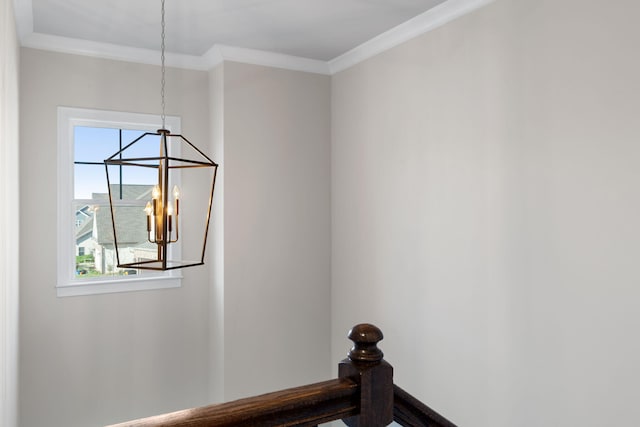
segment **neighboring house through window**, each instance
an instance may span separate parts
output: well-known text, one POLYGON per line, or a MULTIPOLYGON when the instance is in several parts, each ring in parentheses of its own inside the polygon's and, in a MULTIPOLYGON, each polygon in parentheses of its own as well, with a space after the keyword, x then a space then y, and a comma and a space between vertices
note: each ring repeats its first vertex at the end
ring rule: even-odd
MULTIPOLYGON (((174 287, 180 286, 180 276, 176 271, 162 272, 134 269, 122 269, 117 266, 104 160, 112 155, 145 132, 154 132, 161 127, 160 117, 153 115, 58 107, 58 162, 59 172, 58 192, 58 296, 68 296, 174 287)), ((144 209, 146 201, 150 199, 157 175, 153 172, 132 174, 130 170, 123 171, 123 166, 110 166, 118 179, 110 183, 117 219, 128 225, 126 236, 118 238, 121 263, 141 261, 153 258, 157 249, 147 239, 144 209)), ((166 117, 166 127, 174 133, 180 133, 180 120, 176 117, 166 117)), ((140 157, 156 157, 158 153, 139 152, 140 157)))

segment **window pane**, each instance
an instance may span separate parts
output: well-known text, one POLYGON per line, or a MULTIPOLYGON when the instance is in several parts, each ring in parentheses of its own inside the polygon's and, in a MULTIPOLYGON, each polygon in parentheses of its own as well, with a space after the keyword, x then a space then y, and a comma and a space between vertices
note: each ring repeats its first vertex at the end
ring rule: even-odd
POLYGON ((101 275, 96 271, 95 264, 95 253, 97 245, 93 236, 94 214, 97 207, 92 205, 75 204, 75 273, 77 277, 92 277, 101 275))
POLYGON ((107 158, 119 151, 119 129, 88 127, 76 126, 74 129, 74 162, 92 162, 101 163, 107 158))
POLYGON ((127 129, 123 129, 122 132, 122 144, 123 148, 125 146, 146 132, 147 131, 135 130, 127 129))
MULTIPOLYGON (((120 130, 107 128, 76 127, 74 131, 75 145, 74 162, 88 162, 100 164, 74 164, 74 199, 88 201, 85 203, 75 202, 75 277, 82 278, 144 274, 148 275, 157 273, 129 268, 118 268, 114 242, 110 208, 108 202, 108 187, 103 161, 117 152, 120 148, 120 130)), ((145 200, 138 202, 142 206, 114 206, 116 220, 121 226, 125 225, 123 234, 118 236, 120 252, 120 263, 128 263, 155 257, 157 248, 147 241, 146 228, 146 216, 143 210, 146 199, 151 198, 151 191, 157 180, 157 169, 125 166, 109 166, 109 182, 114 200, 145 200)), ((122 130, 122 147, 126 145, 146 132, 136 130, 122 130)), ((157 156, 154 149, 141 147, 127 154, 143 157, 157 156)))
MULTIPOLYGON (((74 167, 74 199, 108 198, 107 182, 104 165, 90 165, 76 164, 74 167)), ((112 185, 120 183, 119 170, 118 166, 109 166, 109 172, 112 185)))
POLYGON ((159 183, 158 175, 158 169, 156 168, 139 167, 129 166, 123 166, 122 169, 123 182, 129 185, 136 185, 153 186, 159 183))
MULTIPOLYGON (((101 202, 91 205, 75 203, 75 276, 82 279, 133 275, 159 275, 156 272, 131 268, 118 268, 113 236, 110 206, 101 202)), ((137 262, 155 258, 158 248, 147 241, 146 224, 146 216, 143 210, 144 206, 116 206, 115 211, 116 221, 126 223, 130 227, 125 229, 125 234, 119 235, 120 263, 126 263, 137 262)))
MULTIPOLYGON (((158 158, 160 154, 160 135, 150 134, 146 135, 138 140, 132 145, 128 146, 128 144, 135 140, 135 138, 128 139, 124 139, 124 131, 123 134, 123 148, 122 157, 127 159, 138 158, 158 158)), ((140 162, 146 164, 157 164, 157 160, 153 161, 146 161, 140 162)), ((127 131, 127 135, 133 133, 133 131, 127 131)), ((141 136, 142 132, 136 135, 141 136)))

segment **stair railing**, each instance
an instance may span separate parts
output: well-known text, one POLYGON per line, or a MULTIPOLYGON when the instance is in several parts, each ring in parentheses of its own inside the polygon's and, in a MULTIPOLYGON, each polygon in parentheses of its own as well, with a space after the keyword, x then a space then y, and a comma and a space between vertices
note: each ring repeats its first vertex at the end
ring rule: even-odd
POLYGON ((382 331, 370 324, 360 324, 351 329, 348 336, 354 343, 346 359, 340 362, 338 368, 338 378, 331 380, 219 404, 214 404, 131 421, 111 426, 116 427, 226 427, 252 426, 309 427, 336 420, 341 420, 350 427, 384 427, 394 421, 405 427, 456 427, 454 424, 393 383, 393 367, 383 359, 383 353, 376 345, 383 338, 382 331))

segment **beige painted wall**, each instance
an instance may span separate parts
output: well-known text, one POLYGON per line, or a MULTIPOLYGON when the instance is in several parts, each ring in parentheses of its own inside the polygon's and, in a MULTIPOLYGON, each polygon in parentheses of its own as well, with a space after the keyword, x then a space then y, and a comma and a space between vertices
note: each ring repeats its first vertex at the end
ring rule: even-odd
POLYGON ((94 425, 326 379, 349 346, 344 333, 357 322, 376 322, 387 335, 382 345, 399 384, 462 426, 638 425, 640 412, 634 402, 639 346, 631 333, 640 322, 635 305, 640 205, 637 200, 639 85, 637 3, 623 0, 617 7, 575 0, 550 1, 498 0, 493 4, 332 77, 227 62, 210 73, 169 70, 168 114, 183 115, 183 131, 194 141, 208 139, 221 164, 224 222, 219 222, 210 262, 221 269, 187 270, 183 289, 59 299, 55 297, 55 179, 40 179, 55 176, 55 108, 59 105, 157 113, 157 67, 115 62, 23 49, 21 67, 21 267, 21 426, 94 425), (40 249, 39 269, 28 264, 35 247, 40 249))
POLYGON ((210 128, 211 151, 216 161, 220 164, 216 180, 216 190, 214 196, 214 208, 215 214, 211 225, 213 233, 213 247, 208 253, 208 260, 210 267, 210 284, 209 319, 210 331, 209 344, 211 357, 209 375, 210 380, 209 397, 212 402, 224 402, 224 346, 225 328, 224 291, 225 287, 224 276, 225 259, 224 242, 224 217, 225 169, 226 163, 224 157, 224 67, 220 65, 209 72, 210 128))
POLYGON ((21 117, 22 125, 20 192, 23 224, 31 224, 21 229, 21 316, 20 425, 25 427, 45 425, 76 426, 100 425, 328 379, 330 359, 330 79, 326 76, 229 63, 208 73, 167 69, 167 114, 182 116, 182 131, 196 144, 201 140, 221 165, 214 202, 214 231, 208 251, 208 267, 183 270, 185 278, 181 289, 67 298, 55 297, 55 227, 56 179, 41 179, 56 176, 56 109, 57 105, 151 113, 158 113, 158 67, 22 49, 21 117), (39 268, 29 263, 37 247, 39 268))
POLYGON ((345 330, 361 320, 375 322, 387 335, 381 345, 399 384, 460 425, 496 427, 639 425, 640 408, 636 403, 640 346, 633 334, 640 324, 637 302, 640 297, 639 243, 640 110, 639 2, 612 2, 501 0, 332 77, 332 312, 333 360, 345 353, 345 330))
POLYGON ((330 180, 330 80, 328 76, 228 62, 223 65, 224 147, 224 400, 328 379, 330 359, 330 180))
MULTIPOLYGON (((58 105, 146 113, 159 113, 159 67, 104 60, 26 49, 21 50, 21 166, 20 174, 21 240, 20 417, 21 427, 102 425, 208 403, 209 379, 207 373, 210 356, 208 342, 209 284, 207 267, 185 269, 182 289, 62 298, 56 298, 56 118, 58 105)), ((167 69, 167 114, 182 116, 182 131, 192 142, 208 141, 208 73, 167 69)))
POLYGON ((18 138, 19 124, 18 110, 19 106, 18 86, 19 78, 19 48, 14 20, 13 3, 9 0, 0 0, 0 206, 0 264, 0 426, 17 427, 18 383, 18 324, 19 260, 18 255, 19 237, 18 233, 20 221, 19 194, 17 186, 19 170, 19 142, 18 138))

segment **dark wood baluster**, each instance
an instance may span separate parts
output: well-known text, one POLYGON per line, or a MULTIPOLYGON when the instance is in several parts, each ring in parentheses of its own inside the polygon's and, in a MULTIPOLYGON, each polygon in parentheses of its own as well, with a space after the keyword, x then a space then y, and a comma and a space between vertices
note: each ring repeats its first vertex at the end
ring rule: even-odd
POLYGON ((380 427, 389 425, 393 420, 393 367, 384 360, 382 351, 377 347, 377 343, 383 339, 383 334, 378 328, 370 324, 359 324, 352 328, 347 337, 355 343, 347 358, 339 363, 339 378, 349 378, 358 383, 360 388, 360 413, 356 416, 343 419, 344 423, 351 427, 380 427))

